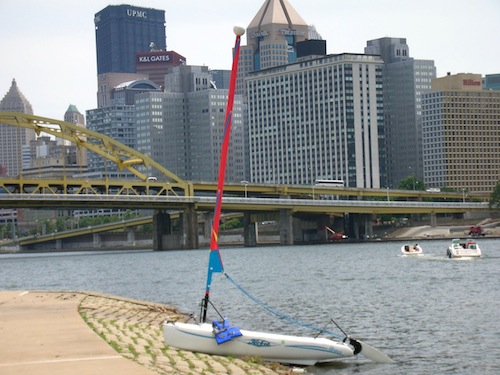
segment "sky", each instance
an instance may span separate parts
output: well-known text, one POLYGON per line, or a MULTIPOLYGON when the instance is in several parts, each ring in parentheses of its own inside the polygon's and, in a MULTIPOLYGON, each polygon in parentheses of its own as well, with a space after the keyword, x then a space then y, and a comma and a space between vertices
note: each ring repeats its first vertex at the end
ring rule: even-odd
MULTIPOLYGON (((230 69, 234 42, 233 25, 240 25, 246 28, 264 3, 264 0, 86 0, 0 0, 0 13, 2 17, 0 24, 0 101, 8 91, 13 79, 33 107, 35 115, 61 120, 70 104, 76 105, 81 113, 96 108, 97 75, 95 46, 94 15, 109 5, 127 4, 165 10, 167 43, 167 48, 187 57, 187 65, 205 65, 212 69, 230 69)), ((406 38, 410 49, 410 56, 416 59, 434 60, 438 77, 460 73, 492 74, 500 73, 500 0, 494 0, 303 0, 288 0, 308 24, 314 25, 327 44, 327 53, 363 53, 367 41, 383 37, 406 38)), ((242 37, 242 45, 246 45, 246 36, 242 37)))

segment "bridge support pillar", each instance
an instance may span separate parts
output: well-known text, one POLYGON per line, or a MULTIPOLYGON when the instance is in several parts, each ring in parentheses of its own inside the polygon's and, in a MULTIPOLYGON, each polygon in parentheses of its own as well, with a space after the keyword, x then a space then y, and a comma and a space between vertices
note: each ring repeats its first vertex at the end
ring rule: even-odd
POLYGON ((169 214, 164 212, 158 211, 153 215, 153 250, 198 249, 198 224, 197 215, 193 207, 188 207, 179 215, 179 230, 174 232, 171 218, 169 214))
POLYGON ((171 225, 171 219, 169 214, 161 211, 155 211, 153 218, 153 250, 157 251, 167 249, 164 247, 163 238, 164 235, 170 235, 172 226, 171 225))
POLYGON ((350 237, 357 239, 367 239, 373 237, 373 222, 371 214, 349 214, 350 228, 350 237))
POLYGON ((251 222, 251 214, 248 212, 244 212, 244 216, 243 220, 244 226, 244 246, 247 247, 253 247, 257 246, 257 232, 256 234, 257 229, 256 224, 255 222, 251 222))
POLYGON ((349 229, 349 237, 353 239, 360 239, 360 228, 358 214, 349 214, 349 221, 348 225, 349 229))
POLYGON ((198 249, 199 245, 198 232, 198 219, 197 214, 194 209, 194 207, 190 206, 181 214, 182 232, 183 241, 182 248, 187 249, 198 249))
POLYGON ((135 232, 133 228, 128 228, 126 229, 127 237, 127 244, 130 245, 135 246, 135 232))
POLYGON ((430 218, 430 223, 431 227, 437 227, 437 217, 436 213, 431 213, 430 218))
POLYGON ((93 247, 96 248, 101 247, 102 245, 102 241, 101 237, 99 233, 93 233, 93 247))
POLYGON ((291 210, 287 209, 281 209, 280 212, 279 228, 280 236, 280 245, 293 245, 293 238, 294 240, 293 231, 293 219, 291 210))
POLYGON ((365 214, 363 215, 364 219, 365 233, 365 238, 368 239, 372 239, 374 235, 373 234, 373 221, 374 223, 373 215, 369 214, 365 214))
POLYGON ((213 213, 206 213, 204 214, 203 227, 203 233, 204 241, 208 243, 210 242, 211 238, 211 234, 213 218, 213 213))

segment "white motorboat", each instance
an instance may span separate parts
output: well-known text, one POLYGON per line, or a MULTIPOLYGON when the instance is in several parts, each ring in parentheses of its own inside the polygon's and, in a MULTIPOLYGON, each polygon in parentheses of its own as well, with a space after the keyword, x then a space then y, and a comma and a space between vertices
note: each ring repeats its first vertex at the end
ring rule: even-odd
POLYGON ((475 257, 481 257, 481 251, 479 246, 474 239, 453 239, 451 244, 448 247, 447 252, 447 256, 450 258, 475 257))
POLYGON ((406 244, 401 247, 401 253, 405 255, 419 255, 423 254, 423 250, 422 247, 417 244, 413 245, 406 244))
MULTIPOLYGON (((236 39, 226 112, 226 116, 216 197, 212 227, 206 286, 200 316, 201 323, 165 322, 163 326, 165 342, 169 346, 191 351, 226 356, 258 356, 266 360, 292 364, 307 365, 323 362, 329 362, 340 358, 349 357, 359 353, 376 362, 383 363, 393 362, 388 356, 376 349, 360 341, 351 338, 332 320, 339 329, 343 335, 328 332, 324 329, 300 324, 319 332, 315 337, 306 337, 241 330, 235 326, 231 326, 228 320, 222 317, 218 311, 214 308, 222 320, 213 320, 211 324, 206 323, 208 306, 213 306, 209 298, 213 273, 222 273, 241 290, 243 290, 224 270, 218 244, 218 238, 224 183, 224 179, 229 143, 230 132, 240 45, 240 39, 244 32, 243 28, 235 27, 236 39), (317 336, 321 333, 339 337, 338 341, 317 336)), ((298 324, 299 322, 278 313, 244 291, 254 302, 259 303, 270 312, 290 322, 298 324)))

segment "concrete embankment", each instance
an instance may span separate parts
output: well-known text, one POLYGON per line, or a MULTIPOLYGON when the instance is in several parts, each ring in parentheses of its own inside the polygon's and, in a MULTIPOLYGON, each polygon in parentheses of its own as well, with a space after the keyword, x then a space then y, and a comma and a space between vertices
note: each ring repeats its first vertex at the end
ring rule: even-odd
POLYGON ((294 369, 277 364, 262 363, 254 359, 245 360, 187 352, 168 347, 164 343, 161 324, 168 319, 184 320, 188 317, 169 306, 88 292, 0 291, 0 373, 4 375, 46 374, 55 375, 77 374, 81 375, 110 374, 132 375, 161 374, 231 374, 236 375, 255 374, 263 375, 290 374, 294 369))
MULTIPOLYGON (((472 226, 476 224, 470 224, 468 225, 453 225, 432 227, 428 225, 405 227, 400 228, 392 232, 386 239, 391 240, 414 239, 446 239, 468 237, 471 225, 472 226)), ((484 231, 484 238, 496 238, 500 237, 500 226, 498 221, 485 221, 484 223, 480 223, 484 231)))

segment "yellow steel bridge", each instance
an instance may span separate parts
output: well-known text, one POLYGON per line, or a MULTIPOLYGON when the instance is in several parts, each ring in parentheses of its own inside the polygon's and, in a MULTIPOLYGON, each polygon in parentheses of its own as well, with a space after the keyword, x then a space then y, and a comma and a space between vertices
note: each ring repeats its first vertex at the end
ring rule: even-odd
MULTIPOLYGON (((67 122, 26 114, 10 112, 0 112, 0 123, 34 130, 38 135, 45 133, 71 142, 80 148, 86 148, 114 162, 120 170, 126 170, 135 175, 136 179, 117 179, 57 178, 27 178, 23 176, 0 178, 0 208, 54 208, 94 208, 98 207, 167 209, 184 208, 188 205, 199 210, 213 209, 213 198, 218 185, 214 182, 192 182, 183 180, 150 158, 104 135, 67 122), (152 181, 147 178, 145 170, 155 169, 157 179, 152 181)), ((372 213, 461 212, 487 209, 488 195, 440 192, 332 187, 308 185, 297 186, 266 184, 253 184, 243 181, 239 183, 230 183, 225 186, 224 210, 239 211, 264 211, 288 209, 294 212, 303 212, 337 214, 348 212, 372 213)))

